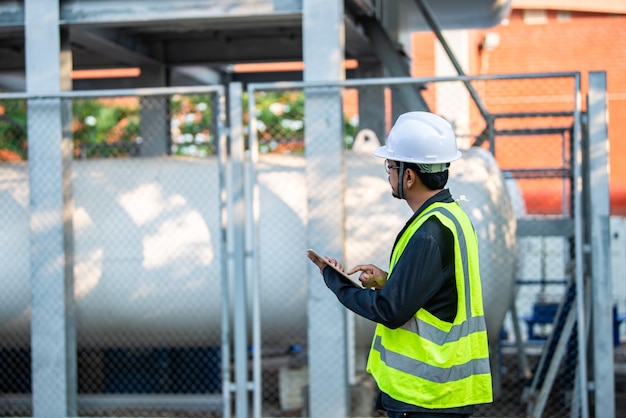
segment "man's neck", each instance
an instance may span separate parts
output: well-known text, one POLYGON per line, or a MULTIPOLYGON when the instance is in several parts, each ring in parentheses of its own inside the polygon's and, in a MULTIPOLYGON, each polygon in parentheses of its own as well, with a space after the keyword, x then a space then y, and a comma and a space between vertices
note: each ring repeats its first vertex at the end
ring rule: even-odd
POLYGON ((438 193, 443 189, 432 190, 424 188, 422 190, 418 190, 412 195, 406 197, 406 201, 414 213, 429 199, 438 193))

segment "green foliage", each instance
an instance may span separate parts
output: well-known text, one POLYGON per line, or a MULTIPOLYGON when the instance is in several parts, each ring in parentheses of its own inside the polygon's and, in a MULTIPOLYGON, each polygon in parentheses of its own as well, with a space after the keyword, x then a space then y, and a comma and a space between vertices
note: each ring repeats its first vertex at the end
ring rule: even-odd
MULTIPOLYGON (((141 141, 150 138, 140 138, 141 105, 149 107, 156 101, 160 107, 166 99, 169 106, 172 154, 201 157, 212 155, 216 152, 216 134, 215 117, 216 97, 212 94, 175 95, 170 98, 160 97, 130 97, 86 99, 72 101, 73 120, 72 124, 75 156, 82 158, 113 158, 136 154, 141 141)), ((304 153, 304 92, 299 91, 272 91, 258 92, 255 98, 259 152, 304 153)), ((9 151, 19 159, 27 159, 26 100, 0 100, 0 148, 9 151)), ((357 127, 346 118, 344 122, 344 142, 347 149, 351 146, 357 127)), ((244 119, 249 122, 248 107, 248 97, 244 93, 244 119)))
POLYGON ((268 92, 259 92, 255 98, 257 125, 257 135, 260 153, 275 152, 302 153, 304 149, 304 94, 300 91, 284 91, 276 92, 270 91, 268 92))
MULTIPOLYGON (((285 91, 271 92, 258 92, 255 98, 257 125, 257 135, 260 153, 276 152, 287 153, 304 153, 304 108, 305 96, 303 91, 285 91)), ((357 131, 357 126, 344 117, 344 143, 346 148, 350 148, 357 131)))
POLYGON ((2 100, 0 103, 0 150, 6 150, 15 155, 22 160, 27 158, 27 154, 26 137, 27 133, 26 116, 26 100, 2 100))
POLYGON ((172 152, 175 155, 184 155, 200 157, 205 157, 214 153, 216 149, 216 129, 214 128, 213 99, 214 95, 195 95, 185 96, 175 95, 171 101, 171 108, 172 114, 171 118, 172 152))
POLYGON ((75 144, 75 149, 80 149, 80 155, 87 158, 100 157, 107 158, 124 156, 132 153, 139 135, 139 107, 137 98, 122 98, 118 99, 103 99, 75 100, 73 104, 74 126, 73 136, 75 144))
POLYGON ((353 121, 349 120, 345 115, 344 118, 344 144, 347 149, 351 149, 353 143, 356 135, 358 131, 358 122, 353 121))

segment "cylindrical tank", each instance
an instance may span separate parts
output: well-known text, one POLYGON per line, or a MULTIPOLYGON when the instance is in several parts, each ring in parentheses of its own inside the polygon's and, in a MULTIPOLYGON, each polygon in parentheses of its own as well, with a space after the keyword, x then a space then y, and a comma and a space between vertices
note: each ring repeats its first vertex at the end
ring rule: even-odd
MULTIPOLYGON (((165 346, 220 345, 222 258, 223 251, 218 164, 214 159, 143 158, 128 160, 100 160, 74 161, 73 167, 75 267, 74 272, 78 345, 94 346, 165 346)), ((304 157, 271 155, 260 157, 256 169, 259 192, 260 216, 258 220, 258 264, 263 340, 279 344, 306 342, 307 270, 306 248, 307 200, 304 157)), ((515 262, 515 219, 500 171, 489 153, 481 149, 470 149, 451 167, 449 187, 471 217, 479 237, 481 269, 488 329, 491 338, 497 337, 510 300, 515 262)), ((392 198, 382 160, 367 153, 346 152, 345 266, 372 262, 386 269, 394 237, 411 214, 406 202, 392 198)), ((27 164, 2 164, 0 168, 0 231, 0 260, 3 266, 0 272, 0 347, 28 345, 30 328, 30 260, 27 164)), ((369 346, 373 324, 363 319, 356 319, 356 339, 358 346, 369 346)))
MULTIPOLYGON (((220 197, 217 160, 154 159, 74 161, 72 165, 74 201, 74 280, 78 344, 94 346, 173 345, 219 344, 221 249, 220 197)), ((4 290, 0 296, 0 346, 28 344, 30 320, 30 289, 28 195, 28 169, 26 164, 2 164, 0 168, 0 203, 4 216, 0 217, 1 229, 6 232, 0 235, 0 255, 3 268, 0 272, 0 284, 4 290)))

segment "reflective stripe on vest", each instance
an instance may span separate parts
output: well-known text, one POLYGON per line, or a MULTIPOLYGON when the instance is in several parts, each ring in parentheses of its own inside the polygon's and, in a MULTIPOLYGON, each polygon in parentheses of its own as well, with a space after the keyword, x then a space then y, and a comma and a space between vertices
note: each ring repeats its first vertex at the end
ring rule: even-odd
POLYGON ((457 314, 453 323, 441 321, 422 308, 403 327, 393 330, 378 323, 368 361, 368 369, 375 378, 381 390, 395 399, 427 408, 447 408, 488 402, 492 400, 491 380, 487 336, 482 304, 482 291, 480 285, 476 237, 470 222, 457 203, 435 203, 418 216, 400 237, 392 254, 389 272, 390 277, 394 267, 415 231, 431 216, 435 216, 454 234, 456 283, 458 294, 457 314), (475 256, 472 263, 469 258, 470 251, 475 256), (467 239, 475 240, 469 244, 467 239))
POLYGON ((392 351, 386 350, 382 345, 380 336, 376 336, 374 342, 373 347, 381 352, 381 359, 388 365, 412 375, 432 382, 443 383, 464 379, 469 377, 475 374, 490 373, 490 367, 489 362, 484 359, 478 359, 470 360, 470 362, 444 369, 422 362, 392 351))

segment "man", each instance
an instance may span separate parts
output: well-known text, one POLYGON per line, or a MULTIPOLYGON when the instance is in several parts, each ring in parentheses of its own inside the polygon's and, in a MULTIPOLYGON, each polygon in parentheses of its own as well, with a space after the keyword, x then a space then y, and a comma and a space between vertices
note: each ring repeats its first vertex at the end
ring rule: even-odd
MULTIPOLYGON (((356 265, 347 274, 360 273, 359 279, 364 286, 375 290, 358 288, 320 261, 312 259, 319 267, 326 284, 345 307, 377 323, 367 365, 368 372, 372 374, 380 390, 375 407, 387 411, 388 417, 467 417, 473 414, 474 405, 493 401, 488 351, 488 342, 483 310, 477 238, 470 220, 446 188, 449 163, 461 157, 451 125, 443 118, 428 112, 409 112, 400 116, 390 131, 386 144, 373 152, 377 156, 383 158, 393 196, 405 200, 414 213, 397 237, 392 250, 388 273, 372 264, 356 265)), ((325 258, 342 271, 342 265, 335 259, 325 258)))

